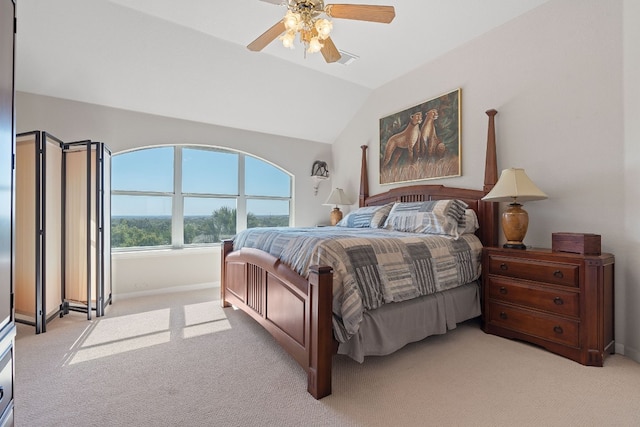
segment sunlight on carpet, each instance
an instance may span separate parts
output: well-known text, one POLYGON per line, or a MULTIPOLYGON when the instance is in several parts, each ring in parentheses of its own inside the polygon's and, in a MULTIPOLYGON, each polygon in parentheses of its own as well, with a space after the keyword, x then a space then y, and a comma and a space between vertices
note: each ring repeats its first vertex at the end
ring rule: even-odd
POLYGON ((213 302, 194 303, 176 308, 155 310, 109 318, 102 318, 92 323, 74 343, 66 360, 71 365, 149 347, 168 343, 173 339, 187 339, 232 329, 222 308, 213 302), (172 315, 183 320, 177 330, 172 330, 172 315))

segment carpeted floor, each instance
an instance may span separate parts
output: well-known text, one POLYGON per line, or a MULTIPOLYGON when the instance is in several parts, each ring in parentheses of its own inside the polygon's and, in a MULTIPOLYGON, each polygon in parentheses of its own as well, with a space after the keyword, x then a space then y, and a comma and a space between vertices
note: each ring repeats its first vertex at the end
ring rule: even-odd
POLYGON ((84 314, 76 313, 49 322, 47 332, 36 336, 32 327, 19 324, 16 345, 15 421, 17 426, 99 425, 104 426, 503 426, 640 426, 640 364, 617 354, 606 359, 604 368, 586 367, 531 345, 483 334, 476 320, 464 323, 450 333, 414 343, 389 356, 368 358, 362 365, 342 356, 334 356, 333 394, 317 402, 306 391, 306 374, 262 328, 242 312, 220 308, 216 289, 119 300, 98 320, 87 321, 84 314))

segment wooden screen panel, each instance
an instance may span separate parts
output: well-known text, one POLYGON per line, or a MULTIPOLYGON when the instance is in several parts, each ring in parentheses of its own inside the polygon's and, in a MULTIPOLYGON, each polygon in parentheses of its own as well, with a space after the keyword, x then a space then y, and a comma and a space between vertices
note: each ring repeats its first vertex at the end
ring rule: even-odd
POLYGON ((24 316, 35 319, 36 277, 36 154, 38 141, 36 132, 16 138, 15 197, 15 252, 14 275, 15 297, 15 310, 18 317, 24 316))
POLYGON ((103 159, 103 171, 102 175, 103 181, 102 193, 103 197, 103 215, 101 223, 102 228, 103 240, 102 257, 103 255, 103 280, 105 292, 105 298, 111 297, 112 285, 111 248, 111 154, 109 150, 105 149, 103 159))
POLYGON ((65 295, 67 300, 87 303, 87 283, 89 279, 88 275, 87 250, 88 231, 87 222, 87 186, 91 183, 87 182, 87 150, 75 150, 65 152, 65 240, 65 295))
POLYGON ((44 224, 45 236, 43 252, 44 262, 45 304, 45 312, 48 317, 59 310, 62 299, 61 289, 62 285, 62 167, 62 148, 59 142, 49 139, 45 133, 43 143, 45 147, 44 170, 44 180, 43 184, 46 188, 44 203, 44 224))
POLYGON ((36 325, 36 333, 44 332, 46 319, 56 314, 60 309, 62 301, 61 289, 62 283, 62 174, 62 142, 45 132, 35 131, 17 135, 16 170, 16 282, 15 287, 16 309, 16 320, 36 325))

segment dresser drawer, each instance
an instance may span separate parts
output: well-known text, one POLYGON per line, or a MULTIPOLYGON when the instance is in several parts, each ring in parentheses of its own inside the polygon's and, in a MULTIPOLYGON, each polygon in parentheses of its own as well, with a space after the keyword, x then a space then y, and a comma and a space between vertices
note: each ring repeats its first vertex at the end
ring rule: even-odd
POLYGON ((512 307, 498 303, 490 303, 488 313, 486 313, 487 321, 492 324, 511 330, 557 343, 574 347, 579 347, 579 322, 522 309, 512 307))
POLYGON ((489 297, 493 299, 546 311, 552 313, 566 316, 579 317, 580 313, 579 299, 579 293, 561 290, 550 287, 537 286, 532 284, 521 282, 515 282, 504 277, 490 276, 488 280, 489 292, 489 297))
POLYGON ((0 417, 3 415, 8 406, 12 402, 13 396, 13 375, 12 350, 8 350, 0 361, 0 417))
POLYGON ((506 276, 547 283, 551 283, 556 284, 575 287, 579 287, 579 266, 575 265, 520 259, 509 257, 504 257, 493 254, 489 256, 489 274, 506 276))

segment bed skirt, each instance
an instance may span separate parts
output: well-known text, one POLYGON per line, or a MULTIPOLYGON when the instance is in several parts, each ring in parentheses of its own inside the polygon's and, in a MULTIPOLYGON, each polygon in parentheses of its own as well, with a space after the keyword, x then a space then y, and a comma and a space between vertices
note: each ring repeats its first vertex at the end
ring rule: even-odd
POLYGON ((449 330, 455 329, 457 324, 480 315, 481 310, 479 285, 477 281, 445 291, 402 302, 387 304, 373 311, 365 312, 359 331, 349 341, 339 344, 338 353, 346 355, 359 362, 363 362, 365 356, 379 356, 391 354, 409 343, 419 341, 431 335, 444 334, 449 330))

